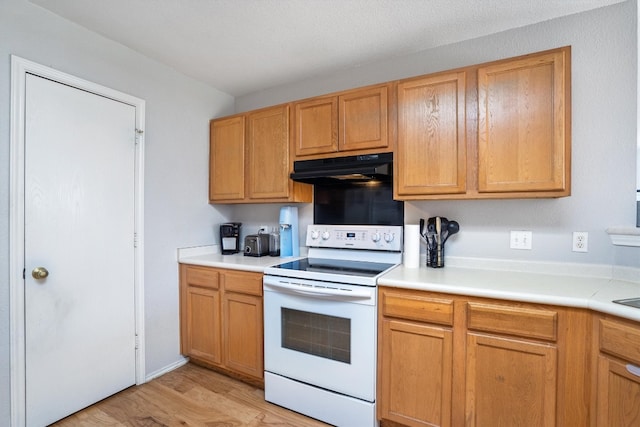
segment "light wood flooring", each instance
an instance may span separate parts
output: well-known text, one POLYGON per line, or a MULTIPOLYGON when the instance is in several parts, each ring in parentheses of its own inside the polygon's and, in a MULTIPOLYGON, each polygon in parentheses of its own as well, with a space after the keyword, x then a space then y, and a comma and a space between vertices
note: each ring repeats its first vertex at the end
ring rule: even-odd
POLYGON ((287 427, 324 427, 328 425, 264 401, 264 391, 205 368, 192 364, 187 364, 145 384, 131 387, 66 418, 52 425, 57 427, 84 426, 130 426, 159 427, 163 426, 244 427, 272 426, 287 427))

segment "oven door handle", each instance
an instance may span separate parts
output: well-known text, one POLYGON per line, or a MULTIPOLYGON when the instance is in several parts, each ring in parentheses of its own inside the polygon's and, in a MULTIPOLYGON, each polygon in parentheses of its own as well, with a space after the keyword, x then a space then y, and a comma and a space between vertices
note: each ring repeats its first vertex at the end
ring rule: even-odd
POLYGON ((313 286, 303 287, 302 286, 280 281, 276 282, 271 281, 263 283, 265 287, 277 288, 301 294, 317 296, 337 296, 352 299, 369 299, 373 297, 369 289, 358 290, 318 287, 313 286))

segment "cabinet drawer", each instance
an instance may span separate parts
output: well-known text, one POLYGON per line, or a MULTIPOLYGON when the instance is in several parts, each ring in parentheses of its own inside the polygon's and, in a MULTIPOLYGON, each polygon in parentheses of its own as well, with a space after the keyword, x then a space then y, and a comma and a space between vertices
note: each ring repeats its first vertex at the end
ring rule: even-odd
POLYGON ((557 336, 557 312, 538 308, 469 302, 467 304, 468 328, 473 330, 508 334, 527 338, 542 339, 556 342, 557 336))
POLYGON ((186 266, 186 283, 191 286, 197 286, 210 288, 214 289, 218 289, 219 285, 218 272, 212 269, 204 267, 198 267, 186 266))
POLYGON ((262 274, 258 273, 236 272, 230 272, 227 270, 224 274, 224 288, 225 292, 235 292, 258 296, 262 296, 263 289, 262 274))
POLYGON ((380 301, 381 299, 382 315, 387 316, 420 321, 448 325, 452 325, 454 308, 453 300, 444 298, 439 298, 412 292, 407 293, 394 291, 382 290, 380 301))
POLYGON ((636 364, 640 364, 640 327, 634 327, 630 325, 611 320, 601 319, 599 324, 600 350, 607 353, 620 357, 628 361, 636 364))

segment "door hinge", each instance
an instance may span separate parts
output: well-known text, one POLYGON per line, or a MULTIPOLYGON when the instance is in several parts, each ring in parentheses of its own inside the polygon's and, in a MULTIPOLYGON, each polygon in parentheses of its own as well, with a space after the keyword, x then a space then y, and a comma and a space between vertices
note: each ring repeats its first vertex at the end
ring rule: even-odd
POLYGON ((23 280, 27 279, 26 278, 26 268, 23 268, 23 280))
POLYGON ((135 350, 138 350, 139 348, 139 337, 137 333, 135 336, 135 350))
POLYGON ((137 248, 138 246, 138 240, 137 233, 134 232, 134 237, 133 242, 134 248, 137 248))
POLYGON ((135 129, 135 142, 137 145, 140 141, 140 139, 144 133, 144 131, 140 129, 135 129))

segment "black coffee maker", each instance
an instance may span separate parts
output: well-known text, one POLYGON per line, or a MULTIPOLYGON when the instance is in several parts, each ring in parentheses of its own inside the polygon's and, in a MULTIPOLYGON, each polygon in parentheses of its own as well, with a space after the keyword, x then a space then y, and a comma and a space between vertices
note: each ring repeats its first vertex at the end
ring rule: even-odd
POLYGON ((228 223, 224 223, 220 225, 220 242, 221 252, 223 255, 230 254, 234 254, 240 252, 240 228, 243 223, 235 222, 228 223))

